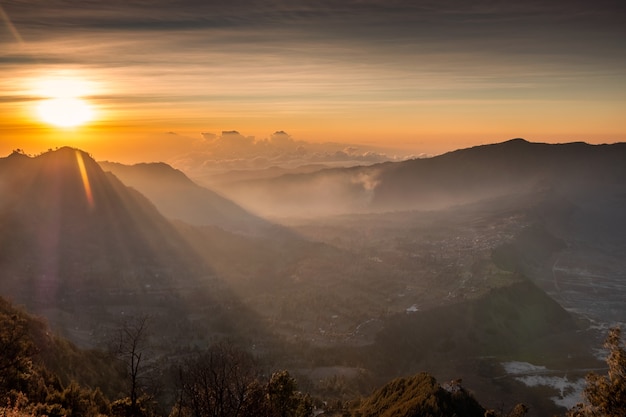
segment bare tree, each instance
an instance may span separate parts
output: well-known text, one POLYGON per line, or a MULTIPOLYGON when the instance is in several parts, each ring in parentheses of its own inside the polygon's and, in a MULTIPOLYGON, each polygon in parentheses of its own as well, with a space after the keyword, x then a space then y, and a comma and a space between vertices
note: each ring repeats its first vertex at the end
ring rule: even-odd
POLYGON ((115 348, 115 354, 124 364, 129 384, 129 394, 130 406, 128 411, 131 416, 137 416, 141 415, 141 410, 139 404, 139 399, 144 391, 145 384, 151 369, 148 362, 148 356, 149 318, 146 316, 141 316, 125 322, 119 330, 118 337, 115 348))
POLYGON ((231 344, 223 342, 213 346, 206 352, 188 360, 182 365, 180 374, 182 394, 181 396, 184 407, 188 409, 194 417, 237 417, 246 415, 251 408, 251 401, 258 398, 257 367, 253 357, 248 353, 236 348, 231 344))

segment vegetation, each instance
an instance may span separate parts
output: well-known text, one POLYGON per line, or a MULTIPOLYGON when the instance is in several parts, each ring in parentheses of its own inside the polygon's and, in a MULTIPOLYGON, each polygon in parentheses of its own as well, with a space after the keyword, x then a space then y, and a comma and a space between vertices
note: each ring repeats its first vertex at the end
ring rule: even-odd
MULTIPOLYGON (((156 409, 145 388, 148 363, 148 320, 143 318, 127 323, 120 329, 117 353, 126 368, 113 366, 117 373, 107 374, 104 370, 117 363, 112 358, 81 350, 50 335, 45 323, 12 306, 9 302, 0 298, 0 394, 7 405, 0 410, 2 416, 23 417, 30 416, 69 417, 124 416, 155 416, 169 414, 175 417, 229 417, 248 416, 271 417, 312 417, 314 400, 310 395, 298 391, 296 380, 286 370, 277 371, 266 377, 256 357, 226 342, 217 343, 204 352, 198 352, 178 361, 178 389, 171 411, 156 409), (99 388, 112 375, 118 389, 117 394, 107 395, 99 388), (100 373, 100 380, 89 379, 93 373, 100 373), (81 372, 71 372, 75 364, 81 372), (60 367, 66 368, 64 372, 54 371, 60 367)), ((497 416, 518 417, 527 414, 528 408, 520 403, 507 414, 485 409, 461 384, 460 379, 441 385, 428 373, 419 373, 413 376, 397 378, 350 407, 326 407, 349 417, 398 416, 497 416)), ((592 372, 588 375, 583 402, 568 412, 567 417, 620 417, 626 415, 626 353, 619 328, 612 328, 606 340, 608 373, 605 377, 592 372)))
POLYGON ((411 417, 424 416, 444 416, 457 414, 472 417, 480 417, 484 416, 485 409, 459 385, 451 385, 446 389, 438 384, 434 377, 425 373, 421 373, 411 377, 396 379, 383 387, 366 399, 353 411, 352 416, 357 417, 373 417, 378 416, 382 417, 401 416, 411 417))
POLYGON ((461 384, 460 380, 452 381, 443 385, 439 384, 434 377, 426 373, 420 373, 414 376, 395 379, 378 390, 355 406, 350 415, 352 417, 420 417, 424 416, 435 417, 460 416, 469 417, 497 416, 518 417, 525 415, 528 410, 523 404, 519 404, 508 414, 502 414, 492 410, 486 410, 461 384))
POLYGON ((312 402, 310 396, 298 392, 296 380, 286 371, 278 371, 272 374, 268 381, 264 382, 261 371, 252 355, 239 349, 228 343, 222 342, 213 346, 207 351, 185 361, 179 369, 180 379, 180 395, 174 410, 177 416, 199 417, 212 416, 234 417, 241 416, 280 417, 307 417, 312 415, 312 402))
POLYGON ((258 373, 252 356, 225 343, 220 343, 212 347, 206 352, 185 360, 179 369, 179 377, 180 393, 178 403, 178 414, 199 417, 206 415, 216 415, 233 416, 242 413, 258 404, 264 398, 256 392, 259 388, 257 383, 258 373))
MULTIPOLYGON (((50 336, 45 323, 12 306, 9 302, 0 297, 0 395, 6 407, 0 407, 0 416, 95 417, 105 415, 130 417, 167 415, 168 411, 159 411, 155 405, 154 390, 147 389, 159 373, 163 373, 164 369, 159 370, 149 354, 149 323, 146 317, 127 322, 119 330, 119 335, 112 357, 99 352, 102 359, 97 370, 92 369, 96 352, 83 352, 67 342, 63 343, 50 336), (113 376, 117 392, 107 397, 98 386, 105 385, 110 374, 105 369, 117 370, 113 376), (54 372, 59 368, 72 368, 75 363, 82 372, 54 372), (100 374, 101 379, 94 381, 88 377, 93 373, 100 374), (76 378, 65 381, 67 374, 76 378), (79 352, 78 359, 71 359, 79 352)), ((185 359, 179 365, 179 394, 172 412, 175 416, 204 417, 208 416, 221 417, 249 416, 278 417, 307 417, 312 415, 313 406, 310 396, 298 392, 296 380, 286 371, 276 371, 266 380, 252 355, 222 341, 205 352, 196 354, 185 359)))
POLYGON ((586 378, 586 387, 583 393, 585 402, 579 404, 568 413, 568 417, 622 417, 626 415, 626 351, 621 340, 621 332, 619 327, 615 327, 610 330, 604 345, 609 351, 607 359, 608 371, 608 375, 604 376, 593 373, 589 373, 586 378))
POLYGON ((45 415, 50 417, 65 416, 96 416, 110 413, 109 403, 100 388, 92 388, 75 380, 89 381, 91 373, 100 373, 103 382, 111 374, 110 362, 105 361, 93 352, 80 351, 73 346, 63 342, 50 335, 45 323, 12 306, 9 302, 0 297, 0 396, 7 407, 2 411, 2 415, 45 415), (56 373, 52 370, 60 365, 65 368, 63 372, 56 373), (63 364, 61 357, 68 360, 63 364), (76 363, 79 367, 73 368, 76 363))
POLYGON ((116 403, 116 407, 124 410, 124 414, 135 416, 144 414, 140 408, 140 398, 146 391, 142 388, 147 384, 145 380, 150 370, 146 364, 147 360, 146 356, 148 329, 148 319, 145 315, 132 321, 125 323, 119 331, 119 337, 115 349, 115 354, 121 362, 125 365, 128 390, 128 401, 116 403))
MULTIPOLYGON (((6 407, 0 409, 0 415, 6 416, 93 417, 105 415, 123 417, 144 417, 170 414, 175 417, 245 417, 308 417, 313 415, 314 401, 310 395, 300 392, 295 378, 287 370, 279 370, 266 376, 255 357, 227 342, 216 343, 206 351, 189 355, 178 361, 178 385, 176 397, 170 410, 159 410, 145 388, 149 367, 152 377, 160 373, 148 354, 148 320, 143 318, 124 324, 120 329, 116 352, 119 362, 109 355, 101 369, 113 366, 116 370, 115 383, 119 388, 116 394, 105 395, 98 386, 106 381, 106 372, 94 385, 86 384, 85 372, 72 374, 76 378, 64 382, 65 377, 53 371, 41 354, 43 349, 57 349, 81 352, 69 343, 50 343, 46 324, 32 317, 0 298, 0 394, 5 400, 6 407)), ((486 410, 456 381, 441 387, 432 376, 423 373, 412 377, 395 380, 355 406, 352 410, 344 409, 345 413, 358 417, 400 415, 409 417, 415 415, 450 416, 455 415, 482 416, 486 410)), ((87 369, 93 366, 93 359, 87 359, 96 352, 84 352, 77 365, 87 369)), ((48 356, 52 358, 67 358, 73 356, 67 352, 48 356)), ((71 361, 59 365, 72 367, 71 361)))

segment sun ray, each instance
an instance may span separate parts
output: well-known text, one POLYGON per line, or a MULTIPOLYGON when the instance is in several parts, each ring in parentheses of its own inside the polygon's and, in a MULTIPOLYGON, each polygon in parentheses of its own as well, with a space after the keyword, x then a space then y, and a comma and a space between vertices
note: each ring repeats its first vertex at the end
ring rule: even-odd
POLYGON ((90 209, 93 209, 95 205, 91 188, 91 186, 85 165, 80 151, 76 150, 76 156, 77 162, 81 177, 87 201, 90 209))

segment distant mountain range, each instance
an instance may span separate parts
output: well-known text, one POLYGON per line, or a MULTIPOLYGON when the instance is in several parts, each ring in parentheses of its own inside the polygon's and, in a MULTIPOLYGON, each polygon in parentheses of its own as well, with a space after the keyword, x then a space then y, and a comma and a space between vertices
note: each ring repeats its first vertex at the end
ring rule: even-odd
POLYGON ((498 196, 554 187, 566 192, 577 192, 581 188, 623 186, 626 182, 626 143, 607 145, 591 145, 583 143, 552 144, 532 143, 522 139, 514 139, 506 142, 459 150, 435 157, 360 167, 325 169, 310 173, 282 175, 278 177, 233 181, 221 190, 225 196, 261 215, 276 217, 314 217, 322 215, 408 210, 434 210, 498 196))
POLYGON ((372 209, 387 210, 399 208, 431 208, 480 200, 485 197, 523 192, 535 188, 556 188, 565 192, 585 188, 626 184, 626 143, 610 145, 591 145, 583 143, 572 143, 556 145, 527 142, 522 139, 514 139, 507 142, 454 151, 441 156, 428 159, 419 159, 383 166, 377 178, 378 183, 372 201, 372 209))

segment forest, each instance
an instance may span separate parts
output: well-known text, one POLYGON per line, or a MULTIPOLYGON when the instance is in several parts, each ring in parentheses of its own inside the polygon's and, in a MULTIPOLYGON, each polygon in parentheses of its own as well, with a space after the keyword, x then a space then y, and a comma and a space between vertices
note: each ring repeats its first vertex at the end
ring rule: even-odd
MULTIPOLYGON (((252 416, 267 417, 306 417, 318 415, 354 417, 397 416, 485 416, 520 417, 526 415, 528 407, 521 403, 508 410, 485 409, 460 379, 440 384, 432 375, 422 373, 393 380, 366 396, 342 401, 329 402, 321 393, 313 394, 299 390, 297 380, 286 370, 269 371, 259 358, 227 341, 221 341, 202 351, 178 353, 175 357, 157 359, 150 356, 150 320, 146 317, 127 323, 121 328, 109 351, 79 349, 70 342, 52 334, 45 322, 13 306, 4 299, 0 299, 0 393, 7 401, 0 409, 1 415, 15 417, 38 416, 60 417, 73 416, 155 417, 159 416, 214 417, 252 416)), ((626 352, 619 327, 609 331, 606 341, 608 373, 604 376, 591 372, 587 375, 583 401, 569 411, 566 417, 608 416, 619 417, 626 413, 626 352)))

